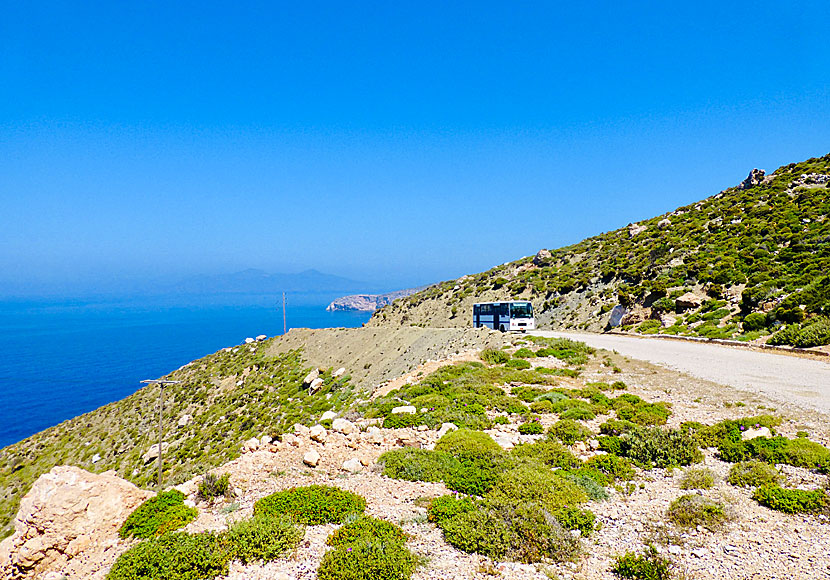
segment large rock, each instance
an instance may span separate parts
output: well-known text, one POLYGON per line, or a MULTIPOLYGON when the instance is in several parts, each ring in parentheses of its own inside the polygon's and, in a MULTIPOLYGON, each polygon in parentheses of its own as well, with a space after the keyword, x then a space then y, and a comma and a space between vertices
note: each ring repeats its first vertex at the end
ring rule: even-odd
POLYGON ((333 420, 332 426, 332 430, 339 433, 346 435, 359 431, 358 427, 352 422, 342 418, 338 418, 333 420))
POLYGON ((540 249, 535 256, 532 262, 538 266, 546 264, 552 257, 552 255, 550 251, 546 249, 540 249))
POLYGON ((311 385, 311 384, 314 380, 318 378, 319 374, 319 372, 317 369, 313 369, 313 370, 309 372, 303 380, 303 384, 306 385, 311 385))
MULTIPOLYGON (((148 463, 157 458, 159 454, 159 448, 158 444, 152 444, 148 449, 142 457, 144 463, 148 463)), ((163 442, 161 447, 162 451, 166 453, 169 447, 169 443, 163 442)))
POLYGON ((363 470, 363 465, 361 461, 357 458, 350 458, 342 463, 342 470, 353 473, 357 473, 363 470))
POLYGON ((676 299, 675 303, 678 308, 684 310, 691 309, 695 309, 701 306, 703 302, 703 298, 692 292, 687 292, 676 299))
POLYGON ((346 370, 344 367, 340 367, 332 373, 332 378, 337 378, 345 374, 346 370))
POLYGON ((628 225, 628 229, 630 238, 634 238, 639 234, 647 230, 649 226, 638 224, 632 224, 634 223, 628 225))
POLYGON ((407 406, 402 406, 394 407, 391 411, 392 414, 416 414, 417 412, 416 407, 409 405, 405 405, 407 406))
POLYGON ((324 380, 318 377, 313 380, 310 384, 308 388, 309 395, 316 392, 323 386, 324 380))
POLYGON ((769 438, 773 437, 771 431, 768 427, 763 426, 756 429, 752 428, 748 428, 741 433, 742 440, 749 440, 761 437, 769 438))
POLYGON ((765 175, 765 171, 756 168, 751 170, 747 178, 739 185, 738 184, 738 189, 742 190, 749 189, 758 185, 762 183, 764 179, 765 175))
POLYGON ((72 559, 82 553, 84 560, 95 563, 105 559, 105 553, 112 550, 118 539, 117 530, 130 513, 154 493, 141 489, 111 473, 94 474, 72 466, 57 466, 37 479, 31 489, 22 500, 14 523, 15 533, 0 544, 0 577, 5 579, 32 578, 52 572, 63 572, 72 559))
POLYGON ((321 425, 316 425, 311 427, 309 431, 309 435, 311 439, 320 443, 324 443, 327 438, 327 432, 325 428, 321 425))
POLYGON ((330 411, 326 411, 321 415, 320 420, 322 421, 335 419, 338 415, 334 412, 329 410, 330 411))
POLYGON ((316 467, 319 463, 321 459, 320 454, 316 450, 312 449, 305 453, 303 457, 303 463, 311 467, 316 467))

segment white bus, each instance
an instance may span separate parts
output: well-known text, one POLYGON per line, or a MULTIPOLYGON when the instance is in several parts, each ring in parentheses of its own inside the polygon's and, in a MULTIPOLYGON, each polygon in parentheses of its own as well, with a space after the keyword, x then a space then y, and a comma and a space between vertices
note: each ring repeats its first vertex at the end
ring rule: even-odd
POLYGON ((474 327, 487 327, 504 332, 509 331, 535 330, 535 322, 532 304, 527 301, 505 301, 498 302, 477 303, 473 305, 473 321, 474 327))

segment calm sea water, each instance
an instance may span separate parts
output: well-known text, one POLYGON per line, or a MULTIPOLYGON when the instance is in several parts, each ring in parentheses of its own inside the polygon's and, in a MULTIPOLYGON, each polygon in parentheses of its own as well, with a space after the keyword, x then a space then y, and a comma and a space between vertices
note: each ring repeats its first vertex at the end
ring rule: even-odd
MULTIPOLYGON (((283 333, 281 297, 272 295, 225 295, 221 296, 131 298, 122 300, 28 301, 0 302, 0 448, 68 419, 129 395, 141 387, 140 380, 160 377, 190 361, 260 334, 271 336, 283 333)), ((325 312, 325 306, 338 295, 306 294, 288 296, 287 328, 357 327, 368 320, 369 313, 325 312)))

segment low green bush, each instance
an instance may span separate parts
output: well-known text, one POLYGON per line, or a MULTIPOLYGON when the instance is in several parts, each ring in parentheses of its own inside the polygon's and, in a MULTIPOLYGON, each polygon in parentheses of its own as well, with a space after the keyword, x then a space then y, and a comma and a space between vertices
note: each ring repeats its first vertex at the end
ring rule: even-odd
POLYGON ((782 421, 780 417, 769 415, 760 415, 736 420, 726 420, 710 425, 703 425, 697 422, 684 422, 680 428, 692 432, 702 448, 719 447, 729 441, 737 442, 741 441, 741 433, 747 429, 754 428, 767 427, 774 433, 774 427, 780 425, 782 421))
POLYGON ((489 491, 496 482, 503 467, 503 455, 483 455, 481 456, 466 456, 461 459, 457 468, 447 474, 445 482, 448 488, 465 494, 480 496, 489 491))
POLYGON ((319 485, 297 487, 269 495, 257 501, 254 506, 254 515, 264 514, 272 517, 280 515, 287 515, 292 517, 296 522, 309 525, 317 525, 325 523, 340 523, 350 514, 361 513, 365 510, 366 504, 365 499, 358 495, 335 487, 319 485))
POLYGON ((794 489, 788 489, 775 485, 763 485, 755 490, 752 497, 760 504, 775 510, 790 514, 799 513, 819 512, 827 509, 829 501, 827 493, 820 489, 809 491, 794 489))
POLYGON ((663 402, 651 403, 641 401, 633 405, 616 405, 616 411, 619 419, 644 426, 662 425, 666 423, 667 419, 672 413, 668 408, 668 404, 663 402))
POLYGON ((507 417, 499 415, 499 416, 494 417, 492 421, 494 425, 495 424, 500 424, 502 425, 509 424, 510 421, 507 417))
POLYGON ((614 419, 610 419, 600 425, 600 433, 604 435, 611 435, 618 436, 636 429, 637 425, 630 421, 614 419))
POLYGON ((750 332, 760 330, 766 328, 767 324, 767 316, 763 313, 755 312, 746 315, 743 319, 742 326, 744 332, 750 332))
POLYGON ((428 509, 428 520, 439 524, 462 513, 470 512, 475 510, 479 501, 471 497, 460 495, 456 493, 438 497, 431 500, 428 509))
POLYGON ((597 438, 599 449, 613 455, 622 455, 622 442, 620 437, 611 435, 612 436, 601 436, 597 438))
POLYGON ((731 467, 727 480, 732 485, 743 487, 758 487, 770 485, 778 485, 783 479, 778 470, 772 465, 756 460, 749 460, 736 463, 731 467))
POLYGON ((510 359, 505 365, 506 368, 518 369, 519 370, 529 369, 532 367, 531 363, 524 359, 510 359))
POLYGON ((685 470, 683 474, 679 485, 681 489, 685 490, 702 489, 708 489, 713 487, 715 482, 715 477, 713 472, 709 468, 690 468, 685 470))
POLYGON ((594 434, 585 426, 570 419, 562 419, 550 427, 549 433, 567 445, 572 445, 577 441, 583 441, 594 434))
POLYGON ((419 481, 432 482, 445 480, 449 475, 460 467, 459 461, 449 454, 439 451, 430 451, 422 449, 406 447, 387 451, 378 458, 378 464, 383 465, 383 475, 391 478, 412 481, 419 481))
POLYGON ((782 463, 799 467, 814 469, 825 472, 830 464, 830 449, 805 438, 790 439, 778 436, 772 438, 758 437, 746 441, 727 439, 718 447, 720 459, 734 463, 751 459, 755 459, 769 463, 782 463))
POLYGON ((553 513, 558 509, 565 506, 574 506, 587 501, 587 496, 580 488, 543 465, 530 463, 524 463, 503 471, 499 475, 498 479, 487 495, 492 498, 498 497, 517 502, 533 502, 553 513))
POLYGON ((514 447, 511 451, 511 457, 531 459, 552 467, 568 469, 577 467, 582 463, 574 455, 559 442, 549 439, 543 439, 530 444, 520 444, 514 447))
POLYGON ((303 528, 295 525, 288 516, 274 517, 268 515, 260 514, 249 519, 236 522, 230 525, 227 534, 233 557, 246 564, 255 561, 268 561, 276 559, 295 548, 303 537, 304 533, 303 528))
POLYGON ((388 428, 392 429, 414 427, 419 425, 426 424, 426 420, 419 414, 415 413, 394 413, 386 416, 382 424, 382 428, 388 428))
POLYGON ((198 514, 197 509, 188 507, 183 504, 185 497, 183 493, 177 490, 171 490, 166 492, 162 492, 144 502, 131 513, 119 529, 120 538, 136 537, 145 539, 160 535, 183 527, 195 519, 198 514))
POLYGON ((688 465, 702 461, 703 456, 693 436, 687 432, 677 429, 663 429, 659 427, 640 428, 620 437, 620 454, 645 467, 671 467, 688 465))
POLYGON ((479 358, 486 363, 493 365, 502 364, 506 363, 510 358, 509 354, 503 351, 494 349, 484 349, 479 354, 479 358))
POLYGON ((544 393, 537 396, 535 400, 538 401, 550 401, 552 405, 558 402, 569 398, 568 395, 558 391, 548 391, 544 393))
POLYGON ((201 481, 198 485, 197 497, 202 500, 209 500, 216 497, 222 496, 227 497, 231 497, 232 492, 229 479, 229 474, 223 474, 220 478, 212 473, 206 473, 201 481))
POLYGON ((601 473, 595 471, 589 477, 584 470, 579 469, 572 471, 561 470, 557 473, 562 477, 578 486, 587 496, 591 501, 603 501, 609 498, 609 494, 604 485, 598 481, 596 474, 601 473))
POLYGON ((560 418, 564 420, 574 420, 578 421, 583 420, 592 420, 597 416, 592 409, 581 407, 573 407, 568 409, 560 414, 560 418))
POLYGON ((547 394, 547 391, 539 387, 523 385, 521 386, 513 387, 511 390, 511 394, 524 402, 529 403, 533 401, 538 400, 542 397, 547 394))
POLYGON ((579 530, 583 537, 589 536, 594 530, 594 526, 596 518, 594 514, 589 510, 571 506, 566 506, 561 508, 555 513, 555 517, 566 530, 579 530))
POLYGON ((594 469, 608 476, 611 484, 617 480, 630 480, 634 478, 635 473, 629 461, 615 455, 607 454, 609 455, 596 455, 584 463, 585 467, 589 469, 594 469))
POLYGON ((366 516, 359 516, 350 522, 346 523, 328 537, 326 544, 330 546, 336 546, 352 544, 366 539, 390 542, 404 543, 409 539, 400 527, 384 520, 366 516))
POLYGON ((611 571, 618 577, 627 580, 672 580, 671 563, 667 558, 659 554, 654 546, 649 546, 644 553, 640 554, 629 552, 621 556, 616 557, 611 571))
POLYGON ((712 528, 726 521, 727 517, 723 505, 699 495, 692 494, 682 496, 671 502, 668 511, 668 519, 680 527, 693 527, 701 525, 712 528))
POLYGON ((518 430, 520 434, 527 435, 535 435, 540 434, 544 432, 544 427, 537 421, 530 421, 519 425, 518 430))
POLYGON ((483 457, 502 454, 502 449, 489 435, 483 432, 464 429, 459 429, 447 433, 436 443, 435 450, 444 452, 459 458, 474 457, 483 457))
POLYGON ((533 413, 542 414, 553 413, 553 406, 551 400, 538 400, 530 403, 530 411, 533 413))
POLYGON ((209 533, 191 534, 177 532, 165 534, 139 543, 120 555, 105 578, 108 580, 209 580, 228 574, 228 563, 232 557, 229 543, 225 535, 209 533))
POLYGON ((537 355, 531 350, 527 348, 520 348, 514 352, 513 356, 516 358, 533 358, 537 355))
POLYGON ((419 563, 417 557, 408 550, 404 544, 397 542, 373 541, 360 541, 350 544, 337 546, 325 553, 316 575, 319 580, 408 580, 419 563))

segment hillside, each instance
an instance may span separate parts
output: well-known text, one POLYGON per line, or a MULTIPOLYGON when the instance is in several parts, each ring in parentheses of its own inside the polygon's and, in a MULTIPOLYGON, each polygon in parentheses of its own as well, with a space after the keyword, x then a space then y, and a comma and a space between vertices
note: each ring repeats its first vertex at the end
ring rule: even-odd
POLYGON ((333 301, 327 306, 326 311, 332 311, 347 310, 372 312, 391 303, 396 300, 426 289, 429 286, 422 286, 415 288, 411 288, 380 294, 359 294, 346 296, 338 298, 333 301))
POLYGON ((368 325, 470 326, 473 302, 512 299, 531 299, 536 309, 537 321, 546 328, 601 330, 608 328, 614 306, 622 320, 622 330, 757 340, 789 325, 773 342, 810 346, 830 342, 830 325, 823 316, 830 310, 830 281, 827 274, 830 263, 830 155, 784 166, 769 175, 755 169, 745 181, 702 201, 556 250, 540 250, 535 257, 526 257, 475 275, 441 283, 378 310, 368 325))

